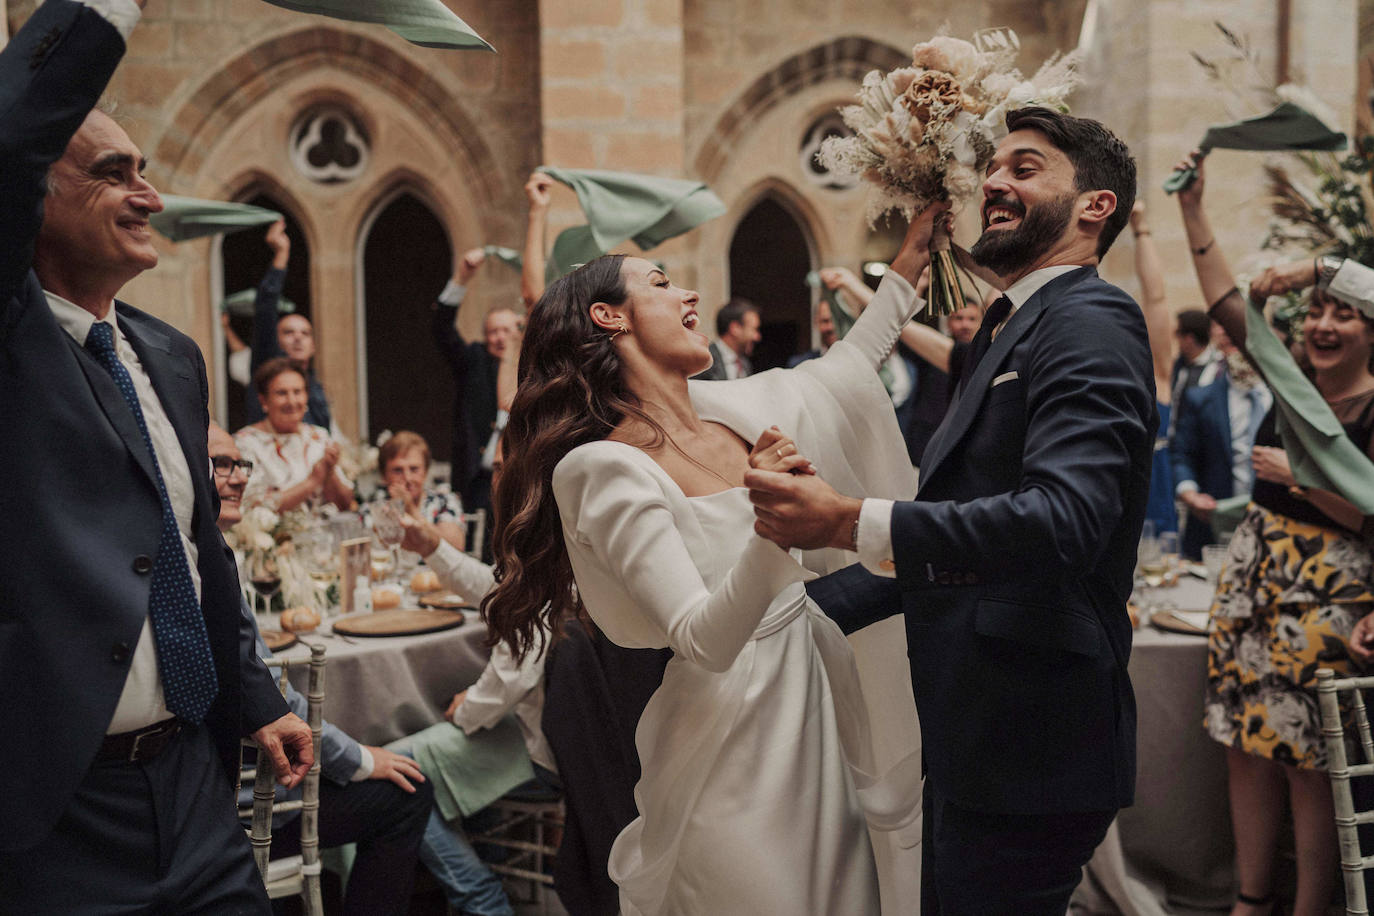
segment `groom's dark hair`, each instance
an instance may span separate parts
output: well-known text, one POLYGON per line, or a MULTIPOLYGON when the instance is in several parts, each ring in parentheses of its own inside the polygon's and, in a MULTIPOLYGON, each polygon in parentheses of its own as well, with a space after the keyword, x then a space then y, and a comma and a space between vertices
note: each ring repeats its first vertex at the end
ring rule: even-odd
POLYGON ((1115 211, 1106 219, 1097 243, 1097 257, 1104 256, 1128 221, 1136 196, 1136 164, 1126 144, 1098 121, 1076 117, 1041 107, 1027 107, 1008 112, 1005 119, 1008 132, 1019 130, 1034 130, 1042 134, 1070 160, 1075 170, 1075 187, 1077 191, 1109 190, 1115 194, 1117 201, 1115 211))

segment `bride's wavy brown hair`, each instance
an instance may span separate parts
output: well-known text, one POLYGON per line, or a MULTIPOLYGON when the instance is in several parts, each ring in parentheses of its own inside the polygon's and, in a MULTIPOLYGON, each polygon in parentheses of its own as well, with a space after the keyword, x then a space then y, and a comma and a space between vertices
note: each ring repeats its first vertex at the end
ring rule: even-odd
POLYGON ((491 645, 504 641, 518 660, 542 643, 541 631, 559 637, 561 623, 575 616, 587 619, 577 594, 552 486, 553 469, 566 454, 581 444, 606 438, 628 414, 657 429, 621 377, 621 362, 608 332, 591 321, 592 303, 623 304, 629 294, 621 274, 623 255, 599 257, 551 284, 531 310, 520 356, 518 387, 503 436, 504 463, 494 493, 494 572, 497 585, 482 601, 481 613, 489 628, 491 645))

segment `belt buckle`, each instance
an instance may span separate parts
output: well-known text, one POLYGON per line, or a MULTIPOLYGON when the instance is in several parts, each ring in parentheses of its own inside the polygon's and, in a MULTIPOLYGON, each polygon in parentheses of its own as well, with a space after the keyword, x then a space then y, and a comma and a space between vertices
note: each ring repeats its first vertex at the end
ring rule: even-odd
POLYGON ((154 733, 151 732, 145 732, 135 735, 129 753, 125 762, 137 762, 140 745, 144 738, 149 737, 154 733))

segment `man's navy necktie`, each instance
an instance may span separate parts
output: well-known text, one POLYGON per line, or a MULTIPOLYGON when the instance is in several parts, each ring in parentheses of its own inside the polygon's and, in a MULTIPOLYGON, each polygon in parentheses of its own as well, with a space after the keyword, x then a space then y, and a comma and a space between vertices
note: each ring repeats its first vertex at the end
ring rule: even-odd
POLYGON ((191 722, 201 721, 216 696, 218 684, 206 626, 195 591, 175 515, 131 376, 119 358, 114 347, 113 330, 105 321, 95 321, 88 335, 85 346, 111 376, 137 422, 153 464, 156 483, 162 506, 162 527, 157 556, 153 566, 149 606, 166 706, 174 715, 191 722))
POLYGON ((1006 319, 1012 308, 1011 300, 1005 296, 1001 296, 987 309, 978 332, 973 341, 962 372, 962 381, 966 382, 971 378, 979 363, 990 347, 994 330, 1006 319))

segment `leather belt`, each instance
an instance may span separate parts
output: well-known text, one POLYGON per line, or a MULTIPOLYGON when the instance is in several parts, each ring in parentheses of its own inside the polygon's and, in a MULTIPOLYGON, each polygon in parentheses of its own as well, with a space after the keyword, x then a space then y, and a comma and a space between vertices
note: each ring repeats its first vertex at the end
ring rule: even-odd
POLYGON ((105 736, 95 762, 143 762, 159 756, 181 732, 183 724, 179 719, 172 718, 138 730, 105 736))

